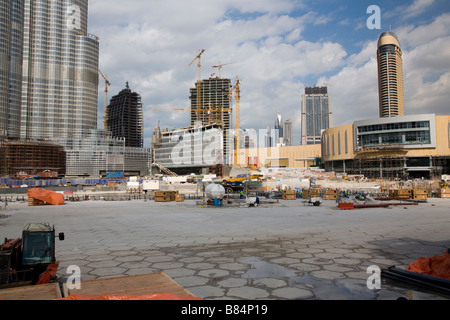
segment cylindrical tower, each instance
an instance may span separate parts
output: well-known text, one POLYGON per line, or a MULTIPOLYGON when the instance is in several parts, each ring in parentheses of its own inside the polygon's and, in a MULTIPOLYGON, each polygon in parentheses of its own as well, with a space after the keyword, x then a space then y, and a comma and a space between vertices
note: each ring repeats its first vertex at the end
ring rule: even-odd
POLYGON ((60 1, 52 0, 25 0, 24 47, 21 138, 36 139, 51 139, 55 137, 65 137, 84 132, 97 127, 98 79, 98 69, 99 47, 98 38, 88 35, 87 28, 88 0, 64 0, 60 1))
POLYGON ((393 32, 385 32, 381 34, 378 43, 378 48, 377 52, 378 64, 379 94, 379 99, 380 117, 388 117, 405 116, 404 101, 403 72, 402 57, 402 52, 398 38, 393 32))

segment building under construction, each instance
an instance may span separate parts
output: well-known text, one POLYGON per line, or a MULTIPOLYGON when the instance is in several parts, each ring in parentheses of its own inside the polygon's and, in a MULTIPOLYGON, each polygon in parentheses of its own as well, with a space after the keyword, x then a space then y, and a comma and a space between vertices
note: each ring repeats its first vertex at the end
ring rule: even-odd
POLYGON ((42 172, 49 172, 56 173, 59 175, 64 175, 66 170, 66 154, 63 147, 54 143, 47 142, 15 141, 3 141, 0 145, 0 175, 6 177, 16 177, 22 175, 36 175, 42 172))
POLYGON ((197 82, 195 88, 191 88, 190 93, 191 108, 190 121, 191 126, 200 125, 204 126, 213 125, 219 125, 223 128, 224 140, 224 159, 228 158, 229 151, 231 146, 230 139, 227 139, 231 132, 232 118, 232 111, 230 94, 232 87, 231 80, 218 77, 215 77, 197 82))
POLYGON ((143 148, 144 144, 143 131, 144 131, 143 116, 143 106, 140 95, 130 89, 128 82, 127 82, 126 87, 117 95, 112 98, 106 112, 106 129, 111 132, 113 138, 125 138, 125 143, 127 147, 143 148))

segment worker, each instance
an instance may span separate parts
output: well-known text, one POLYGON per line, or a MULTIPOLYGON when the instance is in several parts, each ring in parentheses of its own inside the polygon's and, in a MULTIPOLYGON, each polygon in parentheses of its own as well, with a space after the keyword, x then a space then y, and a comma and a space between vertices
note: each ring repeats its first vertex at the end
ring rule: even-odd
POLYGON ((240 192, 240 198, 243 199, 244 199, 244 192, 242 189, 240 192))

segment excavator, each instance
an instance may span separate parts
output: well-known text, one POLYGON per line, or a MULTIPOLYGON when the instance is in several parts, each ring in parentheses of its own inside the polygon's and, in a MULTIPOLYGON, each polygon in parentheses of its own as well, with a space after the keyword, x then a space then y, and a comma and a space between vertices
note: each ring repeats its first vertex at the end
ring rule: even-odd
POLYGON ((22 238, 12 239, 5 238, 4 243, 0 245, 0 289, 10 288, 27 285, 38 285, 50 283, 56 280, 56 274, 59 264, 55 257, 55 240, 57 236, 61 242, 65 238, 64 233, 60 233, 56 236, 54 227, 48 223, 29 223, 23 227, 22 238))

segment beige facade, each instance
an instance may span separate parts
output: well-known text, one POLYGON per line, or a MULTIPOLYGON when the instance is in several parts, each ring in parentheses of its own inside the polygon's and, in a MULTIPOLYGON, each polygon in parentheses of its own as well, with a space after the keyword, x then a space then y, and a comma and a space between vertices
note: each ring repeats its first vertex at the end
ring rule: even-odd
POLYGON ((397 177, 397 176, 426 175, 428 171, 432 177, 450 173, 450 116, 417 115, 399 117, 388 119, 379 119, 365 120, 329 129, 323 132, 322 139, 322 161, 326 169, 332 171, 350 172, 356 174, 397 177))
POLYGON ((267 148, 243 149, 239 149, 239 156, 238 160, 241 167, 249 167, 254 166, 260 168, 280 167, 293 168, 305 168, 313 166, 316 164, 316 159, 321 157, 321 145, 306 145, 304 146, 291 146, 267 148))

